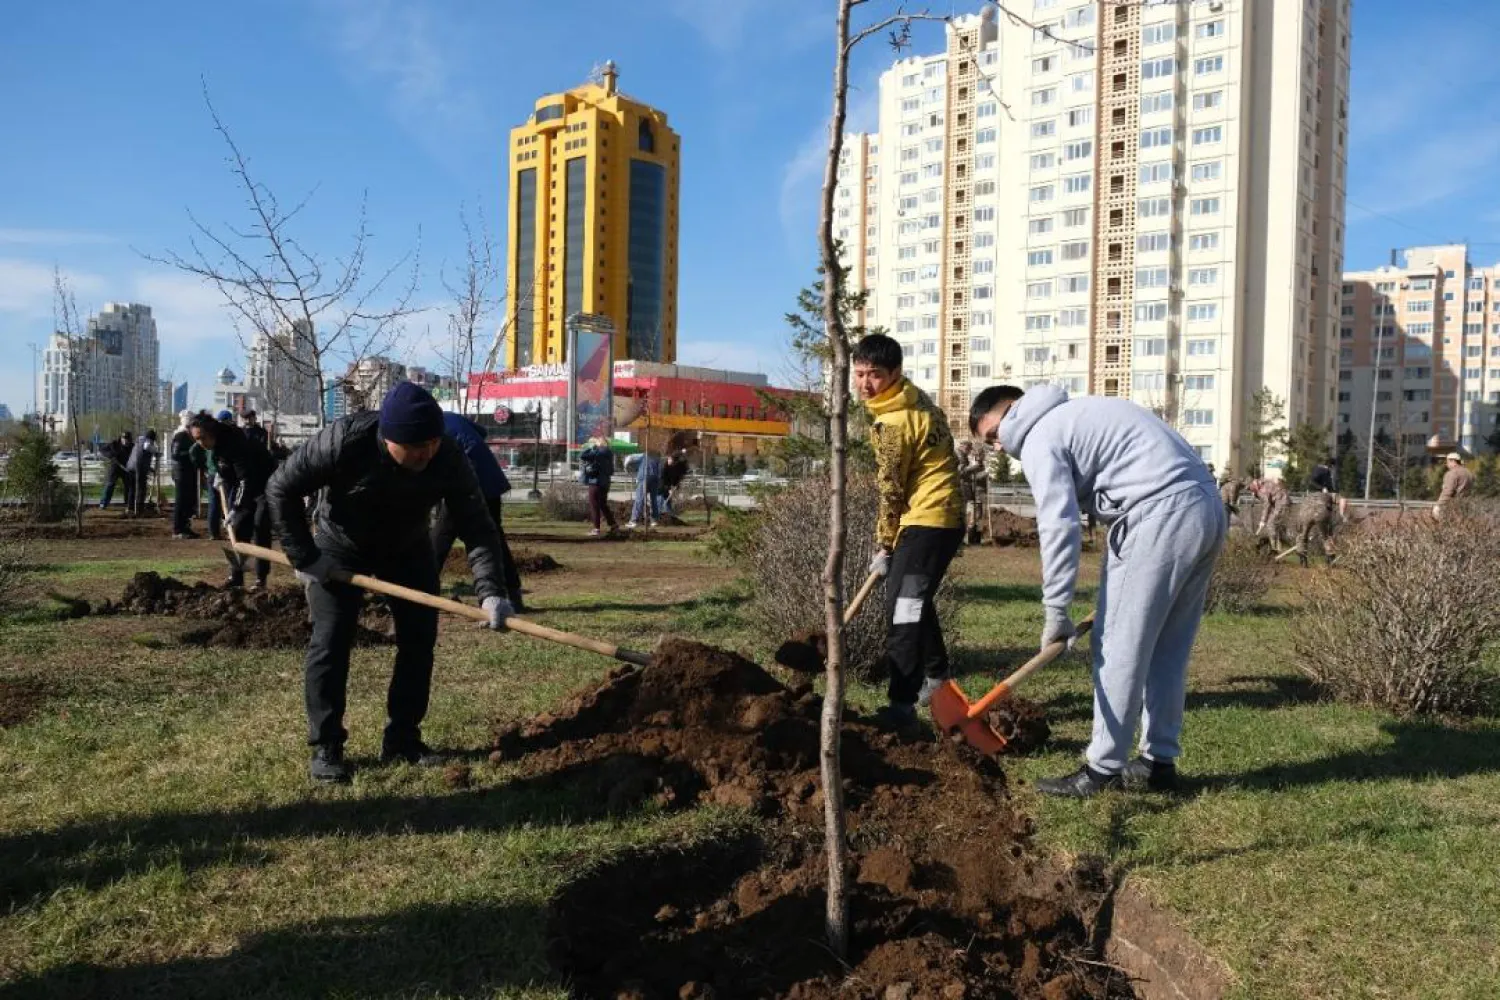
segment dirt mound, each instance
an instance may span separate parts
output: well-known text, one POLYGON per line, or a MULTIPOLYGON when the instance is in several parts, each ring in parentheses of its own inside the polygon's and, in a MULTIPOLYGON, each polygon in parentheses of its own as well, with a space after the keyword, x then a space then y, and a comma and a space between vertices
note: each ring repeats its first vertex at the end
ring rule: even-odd
POLYGON ((1038 544, 1038 533, 1035 520, 1015 514, 1003 508, 994 508, 989 511, 989 528, 991 544, 999 546, 1034 547, 1038 544))
MULTIPOLYGON (((564 566, 548 553, 522 548, 516 548, 511 551, 518 570, 522 575, 534 575, 562 570, 564 566)), ((444 574, 467 576, 469 572, 466 552, 455 548, 448 556, 443 569, 444 574)))
POLYGON ((819 700, 809 687, 786 688, 755 664, 723 651, 674 639, 661 645, 651 668, 620 668, 598 687, 573 698, 561 710, 497 733, 495 759, 519 759, 523 774, 590 783, 581 792, 619 812, 649 800, 670 808, 705 801, 743 807, 770 818, 760 832, 698 845, 633 853, 589 871, 564 890, 549 914, 550 959, 580 996, 619 998, 673 997, 818 998, 853 995, 878 997, 1035 998, 1132 997, 1128 984, 1105 968, 1079 960, 1088 950, 1092 917, 1105 886, 1052 872, 1030 852, 1030 821, 1012 809, 999 766, 947 741, 882 734, 857 717, 849 718, 842 737, 850 836, 857 862, 850 964, 844 968, 822 946, 824 864, 821 855, 821 793, 817 774, 819 700))
POLYGON ((36 715, 47 700, 47 692, 39 681, 32 678, 0 678, 0 729, 19 725, 36 715))
MULTIPOLYGON (((210 621, 214 624, 184 632, 181 640, 193 645, 263 649, 305 647, 312 635, 306 598, 300 588, 283 588, 254 591, 216 587, 202 582, 190 584, 149 571, 135 574, 125 588, 118 603, 106 602, 97 613, 112 614, 166 615, 210 621)), ((367 598, 355 641, 359 646, 391 642, 391 618, 384 602, 367 598)))

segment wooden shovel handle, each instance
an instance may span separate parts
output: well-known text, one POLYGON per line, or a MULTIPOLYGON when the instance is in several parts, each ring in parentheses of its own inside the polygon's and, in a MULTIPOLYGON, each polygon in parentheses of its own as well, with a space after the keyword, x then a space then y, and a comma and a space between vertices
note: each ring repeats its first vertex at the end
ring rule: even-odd
MULTIPOLYGON (((490 616, 481 608, 389 582, 364 574, 335 571, 332 575, 334 579, 375 592, 482 622, 488 622, 490 616)), ((506 627, 512 631, 605 656, 624 662, 648 666, 652 659, 646 654, 621 648, 615 645, 538 624, 512 615, 505 620, 506 627)), ((285 554, 279 551, 247 543, 231 543, 228 547, 238 555, 255 557, 293 568, 285 554)))
MULTIPOLYGON (((1050 664, 1067 650, 1067 640, 1060 640, 1052 643, 1042 649, 1029 661, 1005 678, 970 707, 967 713, 968 719, 977 719, 984 715, 996 702, 1005 697, 1021 682, 1038 670, 1050 664)), ((1083 637, 1093 626, 1093 613, 1075 625, 1075 638, 1083 637)))
POLYGON ((866 600, 876 587, 884 579, 884 574, 872 573, 867 578, 847 607, 844 618, 845 626, 849 625, 857 615, 866 600))

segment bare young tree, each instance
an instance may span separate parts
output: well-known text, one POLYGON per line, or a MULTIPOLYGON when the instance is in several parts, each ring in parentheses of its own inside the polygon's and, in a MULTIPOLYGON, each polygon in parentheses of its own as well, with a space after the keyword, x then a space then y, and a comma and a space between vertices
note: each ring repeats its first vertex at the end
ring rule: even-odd
MULTIPOLYGON (((483 210, 481 206, 476 209, 477 229, 465 207, 460 209, 460 221, 465 239, 465 258, 461 269, 454 274, 444 269, 440 280, 449 297, 446 344, 434 346, 458 386, 474 371, 479 348, 478 339, 488 317, 500 307, 502 299, 494 297, 493 286, 500 275, 483 210)), ((470 410, 469 393, 465 392, 460 409, 467 414, 470 410)))
POLYGON ((88 340, 81 326, 75 297, 58 267, 54 267, 54 327, 57 334, 67 341, 67 367, 64 373, 66 383, 65 392, 68 403, 67 415, 73 443, 76 495, 74 509, 75 533, 81 538, 84 532, 83 521, 86 502, 84 490, 82 437, 80 423, 81 393, 86 363, 85 352, 89 349, 88 340))
POLYGON ((272 190, 253 175, 249 160, 218 113, 205 87, 204 99, 214 127, 227 149, 227 162, 249 210, 249 226, 206 224, 190 211, 188 215, 197 233, 190 239, 191 253, 185 256, 174 251, 147 258, 208 281, 218 290, 230 311, 243 347, 249 352, 258 343, 296 376, 312 380, 316 387, 318 424, 323 423, 323 400, 338 365, 352 365, 366 357, 392 352, 400 340, 404 320, 417 310, 409 307, 419 279, 419 251, 411 250, 384 271, 371 274, 369 261, 370 237, 363 199, 349 248, 340 256, 311 250, 295 232, 295 223, 316 189, 290 208, 285 208, 272 190), (393 277, 410 264, 410 281, 379 305, 393 277))

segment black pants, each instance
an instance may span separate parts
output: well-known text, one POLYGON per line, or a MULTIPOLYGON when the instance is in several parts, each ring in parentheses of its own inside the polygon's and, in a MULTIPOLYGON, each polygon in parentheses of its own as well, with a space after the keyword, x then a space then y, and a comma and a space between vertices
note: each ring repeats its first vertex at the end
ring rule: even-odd
POLYGON ((133 480, 133 490, 127 490, 127 508, 130 512, 138 514, 144 513, 144 509, 150 495, 150 471, 149 467, 126 473, 128 477, 133 480))
MULTIPOLYGON (((312 745, 342 745, 348 735, 343 726, 350 656, 363 598, 362 590, 344 583, 308 584, 307 593, 313 633, 305 657, 305 698, 308 721, 308 742, 312 745)), ((438 619, 437 610, 392 598, 390 603, 397 639, 395 662, 387 697, 387 723, 383 744, 390 748, 408 747, 420 739, 420 726, 428 707, 438 619)), ((383 580, 435 594, 440 583, 430 544, 412 544, 371 557, 342 550, 321 534, 315 539, 320 549, 345 570, 375 575, 383 580)))
POLYGON ((129 472, 117 463, 112 463, 109 476, 100 503, 100 508, 107 508, 112 500, 117 481, 122 485, 125 506, 127 510, 133 510, 133 501, 135 489, 135 479, 134 474, 129 472))
POLYGON ((609 503, 609 483, 590 484, 587 488, 590 518, 595 531, 599 530, 601 525, 601 517, 608 525, 612 531, 618 527, 616 519, 609 503))
POLYGON ((186 534, 190 529, 192 520, 198 505, 197 486, 198 474, 194 467, 174 469, 175 497, 173 511, 173 534, 186 534))
POLYGON ((207 517, 208 531, 211 538, 216 538, 220 535, 223 519, 222 505, 218 490, 212 486, 209 477, 205 477, 205 488, 208 493, 208 512, 207 517))
POLYGON ((888 698, 892 704, 914 705, 925 677, 946 678, 949 672, 948 656, 933 599, 963 539, 963 528, 914 527, 903 528, 892 556, 885 586, 887 624, 886 657, 889 668, 888 698))
MULTIPOLYGON (((486 498, 486 504, 497 529, 503 585, 512 603, 516 603, 521 595, 521 584, 519 573, 505 537, 502 520, 502 501, 498 498, 486 498)), ((435 560, 440 574, 457 536, 457 530, 445 503, 440 503, 433 514, 431 537, 435 560)))
MULTIPOLYGON (((267 496, 262 495, 254 500, 242 502, 241 506, 230 512, 229 522, 235 542, 249 542, 264 547, 270 547, 272 539, 272 520, 267 496)), ((232 581, 237 585, 243 582, 243 562, 226 551, 226 556, 231 566, 232 581)), ((256 558, 256 578, 263 585, 267 582, 270 570, 270 562, 256 558)))

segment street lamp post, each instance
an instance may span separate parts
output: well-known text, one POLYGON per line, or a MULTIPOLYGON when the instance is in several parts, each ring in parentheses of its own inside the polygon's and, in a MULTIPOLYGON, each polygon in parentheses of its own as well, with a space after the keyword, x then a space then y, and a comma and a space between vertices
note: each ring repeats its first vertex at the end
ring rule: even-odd
POLYGON ((1379 386, 1383 355, 1385 322, 1388 297, 1382 296, 1377 292, 1377 306, 1380 311, 1380 321, 1377 327, 1375 351, 1375 357, 1369 427, 1367 442, 1367 458, 1364 488, 1364 499, 1368 501, 1371 497, 1374 453, 1379 386))
POLYGON ((539 489, 539 469, 542 419, 540 401, 528 408, 528 412, 535 413, 535 440, 533 456, 533 481, 531 489, 528 494, 528 499, 535 501, 540 500, 542 495, 539 489))

